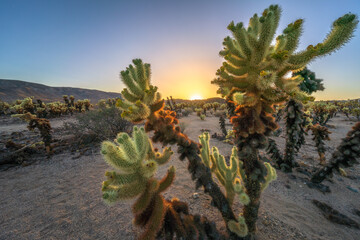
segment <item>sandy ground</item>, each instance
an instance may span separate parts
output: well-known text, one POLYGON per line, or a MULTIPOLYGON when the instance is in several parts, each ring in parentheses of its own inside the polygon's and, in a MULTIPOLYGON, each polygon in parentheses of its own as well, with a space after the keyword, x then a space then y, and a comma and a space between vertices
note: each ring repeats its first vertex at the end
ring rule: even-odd
MULTIPOLYGON (((29 166, 13 168, 0 172, 0 239, 117 239, 126 240, 135 239, 141 230, 132 226, 131 201, 118 203, 110 207, 103 203, 100 190, 105 171, 110 169, 97 151, 90 156, 84 156, 74 160, 68 152, 53 156, 50 160, 39 161, 29 166)), ((308 177, 300 173, 284 174, 278 170, 278 179, 267 188, 262 195, 258 224, 258 240, 276 239, 353 240, 360 240, 360 230, 358 230, 333 223, 324 218, 319 209, 311 203, 312 198, 322 201, 359 223, 360 217, 354 213, 354 209, 360 210, 360 193, 349 190, 348 186, 360 192, 360 167, 356 166, 345 170, 356 179, 354 180, 337 175, 333 176, 333 183, 325 180, 324 184, 330 186, 331 192, 324 194, 317 190, 308 188, 303 179, 308 177)), ((174 154, 170 163, 160 168, 158 174, 159 179, 165 174, 169 166, 174 165, 176 169, 176 179, 172 187, 164 194, 166 198, 176 197, 188 203, 192 214, 201 213, 217 223, 218 229, 225 230, 221 217, 216 208, 210 206, 210 197, 200 189, 196 190, 187 170, 187 162, 178 160, 178 154, 174 154), (192 196, 196 192, 200 194, 196 200, 192 196)), ((209 129, 211 134, 220 131, 217 117, 208 117, 204 122, 194 115, 179 120, 187 123, 186 133, 192 139, 197 140, 201 129, 209 129)), ((346 120, 344 116, 337 116, 328 123, 334 126, 331 136, 332 140, 326 143, 328 147, 327 160, 354 123, 346 120)), ((310 135, 297 157, 298 162, 302 161, 306 164, 318 165, 317 153, 310 135)), ((9 131, 21 131, 26 129, 25 124, 20 123, 0 125, 0 134, 9 131)), ((232 146, 212 138, 211 145, 218 147, 223 155, 230 155, 232 146)), ((281 136, 275 138, 279 145, 280 149, 284 149, 285 139, 281 136)), ((51 121, 54 128, 61 126, 63 119, 51 121)), ((234 207, 237 213, 241 211, 241 205, 235 202, 234 207)))

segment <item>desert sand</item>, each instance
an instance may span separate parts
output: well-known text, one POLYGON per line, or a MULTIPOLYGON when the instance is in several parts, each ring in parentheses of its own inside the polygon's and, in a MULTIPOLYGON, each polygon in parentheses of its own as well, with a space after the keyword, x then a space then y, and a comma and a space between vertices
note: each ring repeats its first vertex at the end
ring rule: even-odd
MULTIPOLYGON (((0 240, 27 239, 113 239, 128 240, 135 239, 142 230, 132 226, 131 201, 121 202, 109 207, 102 201, 101 186, 105 171, 111 169, 104 161, 99 151, 99 145, 92 147, 92 154, 74 159, 73 154, 69 151, 54 155, 49 159, 41 159, 27 166, 19 166, 0 171, 0 240)), ((331 193, 324 193, 306 186, 307 175, 296 171, 286 174, 278 170, 278 179, 270 184, 261 196, 261 203, 257 225, 258 230, 257 239, 262 240, 274 239, 279 240, 301 239, 322 240, 360 240, 360 230, 333 223, 326 219, 321 212, 310 200, 314 199, 322 201, 359 223, 360 216, 355 214, 355 209, 360 210, 360 166, 355 166, 345 170, 352 179, 335 174, 331 181, 322 182, 330 187, 331 193)), ((176 169, 176 179, 172 186, 164 195, 168 199, 175 197, 188 203, 192 214, 199 213, 216 222, 218 229, 224 231, 225 227, 221 217, 216 208, 210 206, 210 197, 203 193, 202 189, 197 190, 187 170, 187 161, 181 162, 175 152, 169 163, 158 170, 158 178, 164 176, 169 166, 174 165, 176 169), (198 193, 198 198, 193 197, 193 193, 198 193)), ((330 120, 331 141, 326 142, 328 150, 326 156, 329 160, 332 153, 355 122, 347 120, 342 114, 330 120)), ((179 119, 187 124, 185 132, 191 139, 197 140, 202 128, 210 130, 210 134, 220 131, 217 117, 207 117, 204 122, 194 115, 179 119)), ((296 158, 298 162, 309 167, 318 166, 319 161, 314 142, 312 142, 310 133, 306 138, 306 143, 302 148, 296 158)), ((7 121, 3 120, 0 126, 0 137, 15 131, 27 132, 25 123, 7 121)), ((68 118, 50 120, 54 130, 54 137, 60 139, 64 137, 60 129, 64 121, 73 120, 68 118)), ((218 147, 223 156, 230 155, 232 146, 212 138, 210 144, 218 147)), ((285 140, 283 132, 279 137, 274 137, 282 151, 284 148, 285 140)), ((238 214, 242 207, 237 201, 234 206, 238 214)), ((171 147, 176 152, 176 146, 171 147)))

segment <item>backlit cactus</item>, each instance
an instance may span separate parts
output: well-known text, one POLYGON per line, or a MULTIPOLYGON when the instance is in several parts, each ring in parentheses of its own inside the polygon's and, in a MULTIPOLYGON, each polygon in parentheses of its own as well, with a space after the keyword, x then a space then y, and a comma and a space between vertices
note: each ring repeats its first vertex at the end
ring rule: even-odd
POLYGON ((233 100, 236 105, 235 115, 231 119, 235 132, 235 141, 238 147, 239 157, 244 163, 245 172, 248 180, 245 187, 250 198, 250 203, 244 207, 244 216, 248 229, 248 233, 250 237, 254 235, 260 196, 261 182, 265 180, 264 164, 260 162, 258 149, 266 147, 266 137, 277 128, 277 124, 271 114, 274 112, 273 105, 282 103, 290 98, 301 101, 314 99, 300 90, 298 86, 304 79, 298 75, 288 79, 285 74, 302 70, 308 63, 317 57, 328 54, 338 49, 350 39, 358 22, 356 16, 352 14, 347 14, 335 21, 332 30, 325 40, 315 46, 310 45, 306 50, 295 52, 302 30, 303 19, 299 19, 288 25, 281 35, 276 38, 276 45, 271 45, 279 22, 281 9, 276 5, 271 5, 260 17, 255 14, 250 20, 248 28, 245 28, 243 22, 235 25, 232 21, 227 28, 233 33, 233 38, 226 37, 223 42, 224 48, 219 54, 224 57, 225 61, 216 74, 219 77, 211 82, 219 86, 219 92, 227 98, 233 100))
POLYGON ((166 211, 165 203, 163 197, 159 194, 166 190, 172 183, 175 176, 175 169, 172 165, 169 169, 167 174, 160 182, 153 177, 157 170, 158 165, 165 164, 170 158, 173 152, 167 147, 162 154, 155 152, 150 141, 143 128, 134 127, 133 132, 133 139, 127 133, 120 133, 117 138, 115 143, 108 141, 103 142, 101 151, 107 163, 120 172, 106 172, 107 180, 103 182, 102 190, 103 192, 103 198, 106 202, 111 203, 124 199, 139 197, 133 206, 133 212, 135 216, 134 224, 147 228, 139 239, 154 239, 161 228, 166 211))
MULTIPOLYGON (((231 156, 230 157, 230 165, 227 164, 223 155, 221 155, 216 147, 213 147, 211 153, 209 143, 210 137, 207 131, 198 137, 202 146, 200 153, 201 158, 204 163, 216 177, 226 190, 226 197, 232 207, 235 196, 238 196, 239 201, 244 205, 249 204, 250 200, 246 192, 245 184, 248 180, 244 168, 244 163, 240 160, 238 158, 236 147, 233 147, 231 156)), ((230 220, 228 224, 229 229, 240 237, 246 236, 248 232, 247 224, 245 222, 244 217, 240 215, 238 221, 230 220)), ((260 187, 261 191, 265 190, 270 182, 276 179, 277 175, 275 169, 268 163, 264 163, 266 170, 266 175, 260 187)))
POLYGON ((211 171, 225 188, 226 192, 226 196, 231 206, 234 200, 235 195, 238 195, 241 203, 245 205, 249 203, 249 197, 246 195, 244 187, 245 178, 244 169, 242 169, 243 163, 238 159, 236 147, 232 148, 232 153, 230 157, 230 165, 228 166, 223 155, 220 154, 218 148, 214 147, 210 151, 210 147, 209 143, 210 137, 208 131, 199 136, 199 141, 202 145, 201 150, 201 158, 204 163, 211 171))
POLYGON ((164 102, 161 98, 160 93, 157 92, 157 87, 150 84, 150 77, 151 75, 150 64, 144 64, 141 59, 134 59, 133 62, 134 66, 130 65, 125 71, 121 71, 120 75, 121 79, 126 86, 121 93, 124 100, 118 100, 117 105, 119 107, 123 110, 122 117, 128 120, 135 122, 140 122, 146 119, 150 116, 151 112, 155 112, 163 107, 164 102))

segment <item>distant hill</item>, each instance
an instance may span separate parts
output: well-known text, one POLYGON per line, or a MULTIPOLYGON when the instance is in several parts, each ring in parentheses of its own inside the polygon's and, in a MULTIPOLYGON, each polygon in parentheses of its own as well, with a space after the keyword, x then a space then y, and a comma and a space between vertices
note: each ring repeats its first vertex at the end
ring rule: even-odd
POLYGON ((17 99, 22 99, 26 97, 34 96, 35 99, 40 99, 45 102, 62 101, 62 95, 73 95, 75 98, 75 100, 82 99, 90 99, 91 102, 96 103, 101 99, 113 98, 120 97, 121 93, 98 91, 100 90, 93 90, 80 88, 64 87, 52 87, 41 84, 33 83, 24 81, 16 80, 8 80, 0 79, 0 98, 2 101, 11 102, 17 99))

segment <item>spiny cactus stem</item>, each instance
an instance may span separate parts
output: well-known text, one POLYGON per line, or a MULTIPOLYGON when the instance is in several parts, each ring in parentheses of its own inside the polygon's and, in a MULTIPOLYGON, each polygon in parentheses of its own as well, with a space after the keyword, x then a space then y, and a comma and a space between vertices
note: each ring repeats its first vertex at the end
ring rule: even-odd
MULTIPOLYGON (((225 196, 220 189, 218 185, 214 182, 210 171, 203 163, 200 156, 198 154, 200 150, 199 144, 191 140, 184 134, 176 130, 173 124, 171 129, 164 127, 159 115, 158 116, 157 112, 151 114, 146 123, 146 131, 154 130, 155 136, 158 136, 158 141, 162 142, 165 145, 171 143, 176 143, 180 148, 185 149, 180 158, 187 158, 189 162, 188 169, 191 174, 193 179, 204 187, 204 191, 208 193, 212 198, 214 205, 220 212, 223 218, 226 223, 231 220, 237 221, 234 213, 225 196)), ((234 233, 230 231, 227 226, 227 230, 230 237, 229 239, 239 240, 244 239, 238 236, 234 233)), ((155 143, 157 141, 153 139, 155 143)))
POLYGON ((247 178, 247 180, 245 183, 246 192, 250 199, 250 203, 244 206, 244 216, 248 229, 248 235, 246 239, 253 239, 256 231, 256 223, 258 216, 258 211, 260 204, 261 186, 260 181, 256 180, 252 180, 251 176, 257 169, 256 163, 260 160, 258 159, 259 153, 257 148, 250 147, 250 152, 247 153, 246 160, 243 161, 245 173, 247 178))

